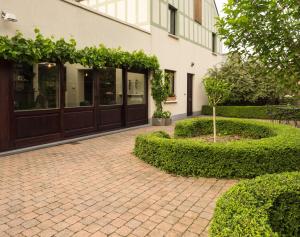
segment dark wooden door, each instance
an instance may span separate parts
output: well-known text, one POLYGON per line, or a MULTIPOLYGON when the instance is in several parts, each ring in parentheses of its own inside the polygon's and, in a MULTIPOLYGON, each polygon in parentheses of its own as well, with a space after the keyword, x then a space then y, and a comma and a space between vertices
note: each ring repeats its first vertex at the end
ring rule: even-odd
POLYGON ((126 88, 125 92, 126 98, 125 105, 125 123, 126 127, 131 127, 146 124, 148 123, 148 77, 147 72, 143 71, 142 72, 132 71, 126 71, 125 89, 126 88))
POLYGON ((12 145, 12 136, 11 129, 12 123, 11 125, 12 117, 12 111, 13 103, 11 90, 12 86, 12 64, 8 62, 2 61, 0 61, 0 152, 6 150, 10 149, 12 145))
POLYGON ((106 68, 97 70, 97 84, 96 88, 97 102, 97 115, 98 131, 105 131, 119 129, 125 126, 124 119, 125 118, 124 111, 124 74, 122 69, 110 68, 106 68))
POLYGON ((193 74, 187 74, 187 116, 192 116, 193 114, 193 74))

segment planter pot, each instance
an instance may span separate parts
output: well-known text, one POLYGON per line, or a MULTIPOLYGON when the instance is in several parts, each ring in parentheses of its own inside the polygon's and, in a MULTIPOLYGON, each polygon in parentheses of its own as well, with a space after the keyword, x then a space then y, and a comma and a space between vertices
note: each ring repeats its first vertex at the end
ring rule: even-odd
POLYGON ((152 118, 152 125, 155 126, 165 126, 165 119, 161 118, 152 118))
POLYGON ((172 119, 170 118, 164 119, 166 118, 152 118, 152 125, 155 126, 168 126, 172 124, 172 119))
POLYGON ((170 118, 166 118, 165 121, 165 126, 170 126, 172 123, 172 119, 170 118))

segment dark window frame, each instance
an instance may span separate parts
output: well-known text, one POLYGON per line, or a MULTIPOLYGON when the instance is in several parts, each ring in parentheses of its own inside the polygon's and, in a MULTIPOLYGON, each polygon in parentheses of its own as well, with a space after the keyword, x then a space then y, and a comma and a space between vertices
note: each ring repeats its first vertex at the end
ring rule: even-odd
POLYGON ((217 53, 217 34, 213 32, 212 33, 212 51, 213 53, 217 53))
POLYGON ((171 82, 170 83, 171 88, 170 86, 170 92, 169 97, 171 97, 176 96, 175 91, 175 85, 176 71, 167 69, 165 69, 165 73, 167 74, 171 74, 175 75, 171 78, 169 79, 173 81, 171 82))
POLYGON ((177 19, 177 9, 173 6, 169 4, 168 9, 169 13, 170 11, 169 21, 169 25, 170 29, 169 30, 169 34, 174 35, 176 35, 177 19))

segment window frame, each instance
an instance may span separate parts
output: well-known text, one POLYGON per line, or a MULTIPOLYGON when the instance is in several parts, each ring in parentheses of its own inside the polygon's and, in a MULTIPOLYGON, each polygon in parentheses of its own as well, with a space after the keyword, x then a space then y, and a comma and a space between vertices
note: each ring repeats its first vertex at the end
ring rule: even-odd
POLYGON ((176 97, 175 88, 176 90, 175 86, 176 76, 176 71, 168 69, 166 69, 163 71, 167 74, 171 74, 169 73, 173 74, 172 80, 172 84, 170 81, 171 88, 170 86, 170 95, 169 93, 168 97, 176 97))
POLYGON ((173 5, 169 4, 168 7, 168 19, 169 17, 168 27, 171 29, 168 29, 168 33, 172 35, 176 35, 177 19, 177 10, 173 5))
POLYGON ((214 32, 212 32, 212 53, 217 54, 217 34, 214 32))
MULTIPOLYGON (((32 73, 36 75, 37 75, 37 82, 38 88, 34 88, 34 78, 32 78, 31 85, 32 83, 32 88, 33 96, 34 100, 32 101, 35 105, 37 102, 38 94, 36 98, 35 96, 35 92, 36 93, 42 94, 38 91, 42 90, 38 87, 40 87, 40 75, 41 70, 40 68, 41 66, 51 68, 56 68, 57 72, 55 84, 56 84, 55 91, 56 91, 55 96, 56 103, 56 107, 38 108, 40 107, 25 108, 19 109, 15 107, 17 102, 16 97, 16 89, 18 81, 16 78, 18 76, 18 65, 26 64, 27 63, 15 63, 14 65, 12 75, 13 73, 13 89, 12 87, 13 93, 13 98, 14 104, 13 109, 14 113, 23 113, 32 112, 36 113, 39 111, 55 111, 60 110, 62 106, 61 101, 61 80, 59 64, 51 61, 42 61, 32 64, 33 65, 29 64, 26 65, 31 67, 32 67, 32 73), (36 68, 36 71, 34 71, 34 68, 36 68)), ((49 103, 49 98, 48 97, 43 95, 48 101, 49 103)), ((28 82, 28 80, 22 82, 26 83, 24 82, 28 82)))

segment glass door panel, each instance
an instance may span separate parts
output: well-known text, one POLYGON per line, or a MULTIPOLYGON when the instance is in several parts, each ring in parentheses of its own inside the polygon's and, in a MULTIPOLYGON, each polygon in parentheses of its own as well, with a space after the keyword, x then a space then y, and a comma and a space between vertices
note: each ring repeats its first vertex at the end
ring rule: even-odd
POLYGON ((145 104, 145 74, 128 72, 127 89, 127 104, 130 105, 141 104, 145 104))
POLYGON ((123 86, 122 69, 107 68, 105 69, 101 69, 100 71, 99 92, 99 102, 100 106, 117 105, 122 105, 123 103, 123 86))

